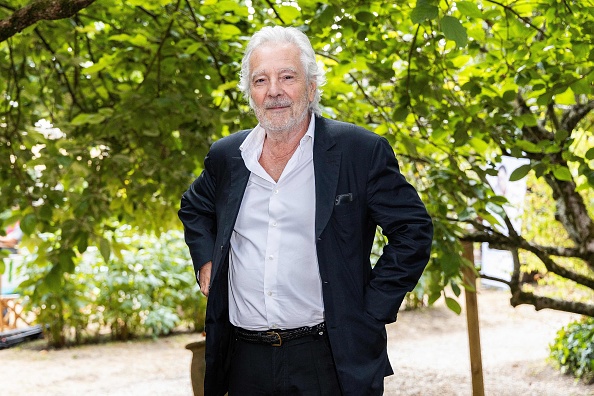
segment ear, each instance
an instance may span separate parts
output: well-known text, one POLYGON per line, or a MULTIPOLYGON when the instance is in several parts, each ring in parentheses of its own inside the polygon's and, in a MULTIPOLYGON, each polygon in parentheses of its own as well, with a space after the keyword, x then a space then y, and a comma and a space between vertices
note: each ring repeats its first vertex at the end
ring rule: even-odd
POLYGON ((316 92, 317 86, 317 84, 313 82, 310 85, 308 93, 308 98, 310 103, 311 102, 314 100, 316 92))

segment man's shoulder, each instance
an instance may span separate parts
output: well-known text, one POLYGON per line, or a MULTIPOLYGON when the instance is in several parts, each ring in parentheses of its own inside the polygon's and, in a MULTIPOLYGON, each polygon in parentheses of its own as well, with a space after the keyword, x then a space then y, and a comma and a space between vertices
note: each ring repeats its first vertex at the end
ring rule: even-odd
POLYGON ((211 147, 211 151, 214 150, 225 150, 223 151, 232 150, 238 150, 241 145, 251 131, 253 129, 246 129, 231 134, 227 136, 221 138, 214 142, 211 147))
POLYGON ((317 117, 317 126, 328 131, 330 133, 334 135, 339 135, 350 134, 355 136, 371 138, 377 138, 380 136, 365 128, 349 122, 342 121, 321 117, 317 117))
POLYGON ((342 142, 350 145, 355 144, 375 144, 381 137, 377 134, 363 127, 347 122, 330 119, 322 117, 317 117, 316 122, 316 131, 320 131, 321 134, 327 134, 328 137, 340 144, 342 142))

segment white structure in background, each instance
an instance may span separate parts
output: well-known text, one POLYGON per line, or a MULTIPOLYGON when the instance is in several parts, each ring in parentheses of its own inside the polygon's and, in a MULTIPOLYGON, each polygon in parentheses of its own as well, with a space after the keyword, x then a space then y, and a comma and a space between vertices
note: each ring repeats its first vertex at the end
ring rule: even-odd
POLYGON ((18 292, 18 287, 21 282, 25 280, 21 274, 21 267, 23 260, 23 255, 14 253, 16 254, 10 254, 8 257, 4 258, 5 269, 3 274, 0 274, 1 277, 0 282, 0 295, 11 295, 18 292))
MULTIPOLYGON (((513 227, 518 234, 521 234, 522 222, 522 218, 524 207, 524 201, 526 193, 526 178, 516 181, 509 181, 509 177, 515 169, 525 164, 529 164, 529 160, 503 156, 498 168, 498 176, 487 176, 487 180, 497 195, 504 196, 510 202, 503 207, 513 227)), ((489 247, 488 243, 483 243, 481 247, 481 274, 509 281, 513 272, 513 258, 511 252, 504 250, 493 249, 489 247)), ((496 226, 496 229, 500 232, 507 235, 508 231, 504 221, 497 213, 491 212, 500 222, 502 226, 496 226)), ((486 285, 506 288, 506 284, 482 278, 481 283, 486 285)))

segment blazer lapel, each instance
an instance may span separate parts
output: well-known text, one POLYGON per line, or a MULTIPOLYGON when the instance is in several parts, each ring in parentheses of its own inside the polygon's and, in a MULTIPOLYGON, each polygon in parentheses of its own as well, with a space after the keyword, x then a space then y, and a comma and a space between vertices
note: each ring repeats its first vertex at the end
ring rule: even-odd
POLYGON ((313 155, 316 193, 316 206, 315 227, 316 239, 320 236, 329 220, 333 209, 339 175, 341 156, 341 152, 337 150, 331 150, 335 143, 334 139, 329 134, 325 120, 320 117, 316 117, 314 144, 314 151, 313 155))
POLYGON ((230 165, 231 167, 231 179, 229 187, 223 222, 224 226, 223 240, 226 242, 230 239, 231 232, 238 214, 246 187, 250 176, 250 172, 245 165, 242 156, 231 157, 230 165))

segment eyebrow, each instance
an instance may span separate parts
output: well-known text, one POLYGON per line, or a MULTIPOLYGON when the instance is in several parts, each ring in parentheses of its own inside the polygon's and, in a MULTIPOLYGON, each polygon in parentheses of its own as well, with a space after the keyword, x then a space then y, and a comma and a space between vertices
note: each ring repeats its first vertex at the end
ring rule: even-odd
MULTIPOLYGON (((291 73, 296 74, 298 73, 297 69, 290 67, 286 67, 288 68, 282 68, 278 70, 279 75, 280 74, 285 73, 291 73)), ((266 69, 258 69, 260 70, 255 70, 251 75, 252 79, 259 76, 267 74, 266 73, 266 69)))

